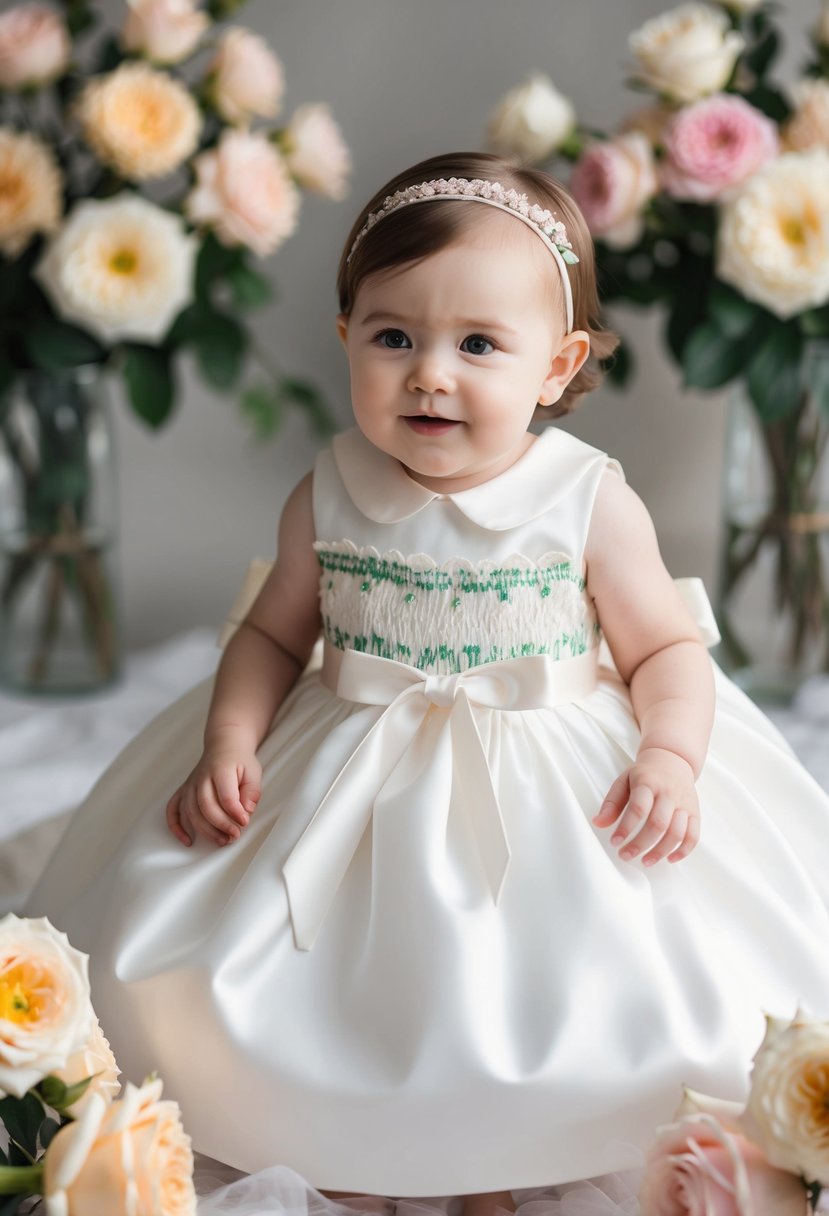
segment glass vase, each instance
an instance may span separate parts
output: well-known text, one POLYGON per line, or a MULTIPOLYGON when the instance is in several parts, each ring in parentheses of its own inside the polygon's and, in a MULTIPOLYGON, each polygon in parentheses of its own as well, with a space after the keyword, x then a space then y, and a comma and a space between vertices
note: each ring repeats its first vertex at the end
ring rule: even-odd
MULTIPOLYGON (((829 671, 829 409, 805 386, 796 411, 773 422, 762 422, 742 384, 732 392, 729 408, 724 470, 723 519, 716 610, 722 641, 714 655, 731 677, 757 702, 789 704, 805 678, 829 671)), ((813 348, 806 357, 821 364, 804 368, 803 385, 829 384, 829 344, 813 348)))
POLYGON ((7 689, 25 693, 74 694, 95 691, 112 683, 120 675, 121 655, 115 562, 116 524, 116 482, 108 394, 108 371, 100 364, 62 370, 21 372, 0 402, 0 683, 7 689))

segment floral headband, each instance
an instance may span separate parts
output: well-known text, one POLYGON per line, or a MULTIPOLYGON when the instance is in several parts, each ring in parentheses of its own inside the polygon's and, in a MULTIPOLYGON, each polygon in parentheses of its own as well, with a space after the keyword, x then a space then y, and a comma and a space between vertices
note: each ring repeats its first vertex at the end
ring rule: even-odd
POLYGON ((456 199, 483 203, 511 214, 523 222, 534 231, 554 255, 561 276, 566 306, 567 334, 573 330, 573 297, 566 264, 575 264, 580 260, 573 251, 563 223, 557 220, 552 212, 530 202, 529 197, 492 180, 453 178, 437 179, 410 186, 386 197, 381 207, 369 215, 354 240, 346 260, 350 261, 358 245, 375 224, 402 207, 415 203, 436 200, 456 199))

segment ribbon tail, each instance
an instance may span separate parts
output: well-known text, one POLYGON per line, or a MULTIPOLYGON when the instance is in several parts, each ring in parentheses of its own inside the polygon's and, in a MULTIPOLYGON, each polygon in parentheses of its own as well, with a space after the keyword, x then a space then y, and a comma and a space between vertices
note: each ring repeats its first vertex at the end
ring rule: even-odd
POLYGON ((468 698, 462 690, 458 692, 451 716, 454 776, 473 829, 489 885, 496 905, 501 895, 510 857, 510 850, 502 814, 493 783, 484 746, 468 698))
POLYGON ((406 722, 407 729, 396 730, 395 718, 410 717, 399 700, 387 708, 354 750, 328 790, 282 867, 287 893, 296 947, 301 950, 311 949, 373 814, 372 800, 366 789, 366 771, 379 776, 378 787, 394 769, 405 751, 424 714, 415 711, 415 721, 406 722))

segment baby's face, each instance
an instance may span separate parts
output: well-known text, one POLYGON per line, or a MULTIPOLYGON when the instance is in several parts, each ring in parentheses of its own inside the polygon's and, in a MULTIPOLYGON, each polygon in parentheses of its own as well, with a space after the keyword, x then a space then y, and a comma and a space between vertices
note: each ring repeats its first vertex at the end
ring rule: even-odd
POLYGON ((510 466, 529 446, 528 426, 537 405, 553 403, 586 357, 590 342, 582 332, 565 337, 557 266, 534 235, 512 219, 495 214, 487 233, 482 226, 456 243, 418 262, 366 279, 359 288, 352 313, 337 322, 349 358, 353 409, 358 426, 374 445, 398 459, 414 479, 439 492, 453 493, 484 482, 510 466))

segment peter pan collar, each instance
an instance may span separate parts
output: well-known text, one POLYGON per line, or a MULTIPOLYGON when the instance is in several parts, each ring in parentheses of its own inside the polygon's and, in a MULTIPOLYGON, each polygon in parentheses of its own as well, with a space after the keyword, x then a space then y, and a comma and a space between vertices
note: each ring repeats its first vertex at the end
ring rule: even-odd
POLYGON ((485 483, 457 493, 445 495, 429 489, 410 477, 398 460, 374 447, 357 428, 336 435, 332 444, 334 460, 348 495, 363 515, 377 523, 397 523, 414 515, 437 499, 448 500, 473 523, 488 530, 499 531, 517 527, 543 514, 568 494, 597 460, 613 465, 624 479, 621 466, 604 452, 555 427, 548 427, 513 465, 485 483))

